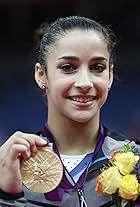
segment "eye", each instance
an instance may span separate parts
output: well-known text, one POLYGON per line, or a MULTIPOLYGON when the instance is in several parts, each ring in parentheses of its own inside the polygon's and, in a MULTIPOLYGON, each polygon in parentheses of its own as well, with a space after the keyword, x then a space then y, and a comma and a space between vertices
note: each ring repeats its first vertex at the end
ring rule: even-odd
POLYGON ((64 73, 72 73, 76 71, 77 67, 72 64, 64 64, 59 67, 64 73))
POLYGON ((95 64, 91 66, 90 69, 92 71, 94 71, 98 73, 102 73, 106 68, 106 66, 102 64, 95 64))

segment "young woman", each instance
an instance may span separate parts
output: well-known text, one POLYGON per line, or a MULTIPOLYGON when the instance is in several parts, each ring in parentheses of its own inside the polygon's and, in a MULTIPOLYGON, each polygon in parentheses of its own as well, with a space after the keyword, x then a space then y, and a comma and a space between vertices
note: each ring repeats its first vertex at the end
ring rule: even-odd
POLYGON ((88 207, 111 206, 115 205, 111 201, 111 196, 100 194, 95 192, 96 180, 97 176, 100 172, 100 167, 107 161, 109 156, 117 149, 122 147, 127 142, 123 137, 112 132, 104 127, 100 119, 100 111, 106 100, 113 81, 113 50, 115 43, 112 38, 112 32, 93 20, 82 17, 73 16, 59 19, 50 25, 45 31, 40 46, 39 61, 35 66, 35 79, 38 85, 46 95, 48 108, 48 114, 47 121, 43 129, 39 135, 29 134, 21 132, 15 132, 0 148, 0 199, 1 206, 50 206, 73 207, 85 206, 88 207), (21 160, 25 161, 36 155, 38 148, 46 146, 46 142, 40 136, 46 137, 47 142, 53 143, 53 150, 59 157, 63 164, 63 177, 59 185, 53 191, 46 193, 35 193, 22 186, 22 179, 20 167, 21 160))

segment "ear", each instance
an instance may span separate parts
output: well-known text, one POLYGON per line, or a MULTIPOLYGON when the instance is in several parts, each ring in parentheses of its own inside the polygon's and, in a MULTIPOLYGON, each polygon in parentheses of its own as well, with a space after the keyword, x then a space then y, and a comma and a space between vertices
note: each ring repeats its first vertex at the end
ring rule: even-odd
POLYGON ((35 77, 35 80, 38 86, 42 89, 47 88, 47 76, 45 71, 40 64, 41 63, 36 63, 35 68, 35 75, 34 73, 35 77))
POLYGON ((113 81, 113 70, 114 66, 115 65, 111 64, 109 70, 109 82, 108 89, 110 89, 112 85, 113 81))

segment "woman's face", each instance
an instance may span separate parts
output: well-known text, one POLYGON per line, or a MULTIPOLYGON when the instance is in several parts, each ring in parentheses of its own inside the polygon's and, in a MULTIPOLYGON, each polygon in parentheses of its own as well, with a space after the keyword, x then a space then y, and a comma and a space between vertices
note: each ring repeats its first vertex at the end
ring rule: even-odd
POLYGON ((106 100, 108 94, 108 90, 111 86, 113 78, 113 73, 111 69, 109 69, 109 54, 106 44, 99 34, 93 31, 82 31, 76 30, 68 33, 57 42, 55 49, 50 52, 47 57, 47 82, 48 90, 47 88, 48 108, 48 119, 52 117, 57 117, 66 118, 78 122, 83 123, 88 121, 92 119, 99 120, 99 113, 102 106, 106 100))

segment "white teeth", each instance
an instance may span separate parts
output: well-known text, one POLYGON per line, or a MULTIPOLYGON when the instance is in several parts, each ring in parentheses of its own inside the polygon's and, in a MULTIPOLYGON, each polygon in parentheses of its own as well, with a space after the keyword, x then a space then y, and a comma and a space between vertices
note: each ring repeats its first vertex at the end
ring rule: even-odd
POLYGON ((91 101, 95 98, 92 97, 86 97, 88 98, 84 97, 71 97, 70 99, 77 102, 84 103, 91 101))

